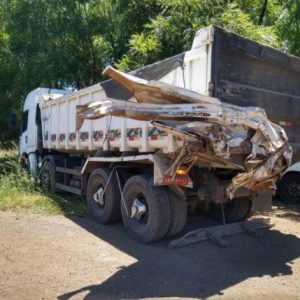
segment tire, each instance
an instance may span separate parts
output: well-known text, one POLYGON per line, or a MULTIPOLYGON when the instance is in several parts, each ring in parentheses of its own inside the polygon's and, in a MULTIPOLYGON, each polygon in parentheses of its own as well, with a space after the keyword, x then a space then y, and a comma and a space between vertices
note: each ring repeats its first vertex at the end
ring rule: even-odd
POLYGON ((118 184, 115 173, 111 177, 109 182, 106 188, 103 198, 103 203, 96 202, 95 198, 102 198, 98 195, 95 195, 97 191, 99 191, 101 187, 103 192, 108 181, 111 171, 107 169, 97 169, 92 172, 88 181, 87 188, 87 204, 89 213, 91 217, 102 224, 106 224, 115 222, 119 220, 121 215, 120 211, 120 207, 121 197, 118 184))
MULTIPOLYGON (((230 202, 224 203, 224 211, 225 219, 226 223, 236 222, 241 221, 247 219, 252 216, 252 212, 251 210, 252 204, 251 200, 247 197, 243 197, 245 198, 238 198, 228 201, 230 202)), ((217 222, 222 222, 223 220, 221 206, 220 204, 211 204, 209 212, 209 216, 213 219, 219 221, 217 222)))
POLYGON ((186 223, 187 217, 187 206, 186 199, 184 199, 180 197, 169 188, 167 188, 167 191, 170 208, 171 213, 170 226, 168 231, 166 235, 166 237, 172 237, 176 235, 182 231, 186 223))
POLYGON ((41 169, 40 175, 39 176, 39 180, 42 190, 49 192, 55 192, 56 188, 55 187, 56 182, 55 173, 55 167, 51 161, 45 161, 41 169))
POLYGON ((160 240, 165 236, 170 227, 170 218, 171 214, 170 207, 166 190, 164 187, 154 187, 151 176, 137 175, 128 179, 123 190, 124 203, 121 204, 121 210, 123 222, 130 235, 137 240, 143 243, 148 243, 160 240), (137 217, 131 217, 133 204, 137 198, 147 211, 138 219, 137 217))
POLYGON ((286 204, 300 204, 300 174, 296 173, 288 173, 278 182, 277 187, 277 198, 282 202, 286 204))

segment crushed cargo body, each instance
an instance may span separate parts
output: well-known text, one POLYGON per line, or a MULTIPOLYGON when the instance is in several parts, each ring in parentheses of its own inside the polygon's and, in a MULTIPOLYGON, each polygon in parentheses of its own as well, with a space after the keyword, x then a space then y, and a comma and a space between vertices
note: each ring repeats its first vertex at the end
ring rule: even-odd
POLYGON ((289 165, 291 161, 292 151, 283 128, 269 121, 264 110, 257 107, 244 107, 222 102, 217 98, 206 96, 191 90, 152 80, 145 80, 116 70, 108 66, 103 73, 109 76, 131 92, 133 96, 128 101, 124 101, 108 98, 77 106, 77 130, 86 119, 97 119, 109 116, 120 117, 149 122, 158 129, 171 134, 183 143, 170 155, 171 161, 169 166, 164 172, 164 176, 173 176, 184 161, 188 169, 197 164, 204 165, 210 168, 219 168, 237 170, 236 174, 226 188, 227 197, 231 199, 239 188, 246 188, 251 191, 259 193, 265 190, 275 189, 275 183, 289 165))

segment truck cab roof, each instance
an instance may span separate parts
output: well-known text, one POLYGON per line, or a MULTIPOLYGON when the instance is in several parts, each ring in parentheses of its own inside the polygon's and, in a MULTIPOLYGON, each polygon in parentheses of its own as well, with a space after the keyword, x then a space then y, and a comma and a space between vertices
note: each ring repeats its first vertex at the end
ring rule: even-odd
POLYGON ((27 96, 24 105, 23 111, 27 110, 31 107, 44 102, 53 100, 61 97, 72 92, 71 90, 55 89, 49 88, 45 88, 39 87, 30 92, 27 96))

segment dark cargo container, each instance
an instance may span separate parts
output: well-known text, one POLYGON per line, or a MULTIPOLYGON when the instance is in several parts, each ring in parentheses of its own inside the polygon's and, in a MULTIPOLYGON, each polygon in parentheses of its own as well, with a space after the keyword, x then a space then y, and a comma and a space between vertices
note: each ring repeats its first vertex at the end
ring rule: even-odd
POLYGON ((220 98, 223 101, 243 106, 256 106, 264 108, 269 118, 274 122, 284 127, 294 150, 293 161, 297 162, 300 158, 299 152, 300 148, 300 128, 298 120, 300 113, 300 58, 286 54, 278 50, 258 43, 233 33, 214 26, 212 70, 213 96, 220 98))

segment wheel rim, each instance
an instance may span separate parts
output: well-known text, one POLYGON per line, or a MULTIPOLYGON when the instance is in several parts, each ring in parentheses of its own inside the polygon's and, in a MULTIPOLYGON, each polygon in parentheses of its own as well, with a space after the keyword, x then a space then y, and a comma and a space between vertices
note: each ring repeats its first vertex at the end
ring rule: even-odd
POLYGON ((106 198, 104 191, 105 191, 105 187, 101 179, 101 178, 96 177, 94 182, 92 192, 93 190, 92 196, 93 202, 96 208, 102 211, 104 209, 106 201, 105 202, 106 198))
POLYGON ((133 197, 132 203, 130 209, 131 209, 131 213, 130 218, 136 222, 142 225, 144 225, 147 223, 148 219, 148 210, 147 201, 144 195, 140 193, 141 194, 136 195, 136 197, 133 197))
POLYGON ((93 200, 97 203, 102 207, 103 207, 105 202, 104 201, 104 190, 102 186, 93 194, 93 200))
POLYGON ((300 197, 300 184, 296 182, 293 182, 289 183, 286 187, 286 191, 288 195, 294 198, 296 198, 300 197))

